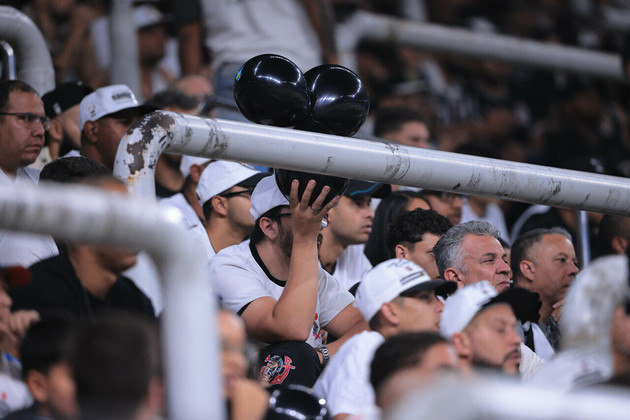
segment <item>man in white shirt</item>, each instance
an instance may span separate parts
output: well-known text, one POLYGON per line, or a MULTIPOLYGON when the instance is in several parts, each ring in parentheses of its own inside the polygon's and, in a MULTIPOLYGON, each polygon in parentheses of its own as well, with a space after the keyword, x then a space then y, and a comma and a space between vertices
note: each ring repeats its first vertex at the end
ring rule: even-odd
POLYGON ((250 234, 254 226, 254 220, 250 214, 251 202, 251 195, 256 185, 266 174, 260 172, 245 164, 234 162, 217 160, 210 163, 202 174, 197 189, 197 194, 203 210, 205 221, 205 225, 203 242, 209 259, 222 249, 241 242, 250 234))
POLYGON ((249 335, 260 342, 283 346, 289 341, 304 362, 299 365, 288 354, 275 352, 272 345, 261 354, 263 365, 260 375, 271 385, 289 384, 295 378, 304 385, 312 386, 321 368, 346 340, 368 327, 358 310, 351 305, 354 298, 318 265, 318 243, 323 217, 340 201, 338 197, 323 205, 330 188, 326 185, 311 206, 307 205, 316 182, 310 180, 302 196, 298 198, 298 180, 293 181, 289 202, 280 191, 273 176, 262 178, 252 193, 250 214, 256 222, 250 240, 224 249, 210 260, 209 269, 210 281, 224 308, 236 313, 242 317, 249 335), (340 338, 329 346, 323 345, 322 329, 340 338), (304 370, 310 372, 307 378, 301 378, 304 370))
MULTIPOLYGON (((35 161, 44 145, 44 139, 45 131, 50 127, 50 119, 45 115, 43 103, 36 91, 26 83, 16 80, 0 81, 0 183, 5 184, 17 183, 37 184, 40 171, 26 167, 35 161)), ((0 231, 0 265, 20 265, 26 267, 42 259, 58 254, 58 248, 50 235, 38 235, 28 234, 11 231, 0 231)))
POLYGON ((526 380, 542 365, 543 361, 521 342, 517 329, 517 319, 515 314, 522 312, 522 306, 528 307, 530 296, 528 291, 518 288, 514 288, 498 293, 490 283, 484 280, 461 288, 446 300, 440 323, 440 334, 452 342, 460 358, 462 370, 470 372, 474 369, 495 369, 510 375, 519 375, 526 380))
POLYGON ((375 406, 375 398, 370 379, 370 364, 374 353, 380 344, 387 338, 402 332, 423 331, 439 332, 440 315, 444 305, 436 295, 445 296, 458 288, 454 282, 432 279, 423 269, 411 261, 403 259, 390 259, 376 266, 364 276, 357 290, 355 304, 372 329, 358 334, 343 345, 315 384, 314 391, 326 400, 335 420, 366 412, 366 408, 375 406))
POLYGON ((372 266, 363 251, 372 229, 372 221, 374 217, 374 212, 370 206, 372 198, 382 198, 388 195, 391 190, 390 185, 357 180, 351 180, 345 193, 341 198, 339 205, 329 211, 327 228, 322 232, 323 237, 320 252, 320 260, 323 268, 335 277, 344 288, 349 289, 361 280, 361 278, 372 266))

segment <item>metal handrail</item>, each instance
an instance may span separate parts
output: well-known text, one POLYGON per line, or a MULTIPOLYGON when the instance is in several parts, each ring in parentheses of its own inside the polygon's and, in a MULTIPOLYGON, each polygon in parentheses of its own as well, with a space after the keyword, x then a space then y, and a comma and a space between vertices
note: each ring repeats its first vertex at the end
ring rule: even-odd
POLYGON ((75 185, 58 185, 32 186, 5 184, 0 186, 0 228, 52 235, 65 240, 86 243, 96 242, 124 246, 134 249, 145 249, 153 258, 161 274, 167 308, 163 315, 163 344, 165 351, 165 360, 169 418, 187 420, 222 419, 224 414, 221 392, 219 353, 217 342, 215 304, 207 282, 206 267, 179 221, 179 214, 171 209, 160 208, 154 201, 139 197, 131 197, 75 185))
POLYGON ((461 193, 613 214, 630 215, 630 180, 622 178, 596 174, 405 146, 377 141, 326 135, 310 132, 216 119, 210 119, 164 111, 157 111, 145 116, 130 127, 120 143, 114 166, 114 175, 128 183, 140 194, 150 197, 155 196, 154 175, 156 162, 162 152, 184 154, 252 163, 265 166, 282 168, 461 193))

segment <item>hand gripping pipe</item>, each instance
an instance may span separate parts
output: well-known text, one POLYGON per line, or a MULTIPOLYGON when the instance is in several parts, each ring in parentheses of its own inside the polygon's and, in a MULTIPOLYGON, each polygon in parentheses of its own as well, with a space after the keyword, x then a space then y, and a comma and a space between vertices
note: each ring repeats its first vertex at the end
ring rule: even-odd
POLYGON ((147 115, 130 127, 119 145, 114 167, 114 175, 128 183, 137 193, 154 198, 154 175, 156 162, 161 153, 166 152, 245 162, 274 167, 425 188, 464 194, 471 194, 525 202, 630 216, 630 180, 616 177, 432 150, 404 146, 372 140, 365 140, 217 119, 207 119, 164 111, 157 111, 147 115))
POLYGON ((43 36, 31 19, 21 12, 9 6, 0 6, 0 40, 6 41, 14 48, 17 61, 17 78, 29 84, 41 95, 55 88, 55 78, 52 60, 43 36))
POLYGON ((0 228, 52 235, 63 240, 127 246, 136 249, 144 249, 154 258, 161 275, 168 309, 164 311, 163 328, 163 339, 169 418, 185 420, 222 419, 224 414, 219 375, 221 371, 216 332, 215 304, 209 290, 205 266, 188 241, 184 230, 171 210, 160 208, 154 201, 139 197, 131 197, 75 185, 71 186, 42 185, 38 187, 0 185, 0 228))

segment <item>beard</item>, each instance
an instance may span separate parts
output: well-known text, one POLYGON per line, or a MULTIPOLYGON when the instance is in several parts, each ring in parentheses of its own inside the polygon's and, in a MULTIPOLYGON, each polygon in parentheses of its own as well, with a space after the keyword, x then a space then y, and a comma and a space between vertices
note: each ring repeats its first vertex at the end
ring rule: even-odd
POLYGON ((293 239, 293 235, 285 230, 280 225, 279 245, 284 255, 289 259, 291 258, 292 252, 293 239))

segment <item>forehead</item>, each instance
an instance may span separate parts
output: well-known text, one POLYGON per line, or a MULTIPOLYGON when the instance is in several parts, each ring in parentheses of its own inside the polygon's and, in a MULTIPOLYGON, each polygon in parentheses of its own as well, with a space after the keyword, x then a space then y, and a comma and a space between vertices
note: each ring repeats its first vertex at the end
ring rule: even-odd
POLYGON ((543 235, 542 240, 538 243, 539 247, 547 249, 552 249, 560 251, 567 251, 574 252, 574 247, 570 240, 564 236, 560 234, 546 234, 548 235, 543 235))
POLYGON ((490 253, 495 253, 500 255, 504 254, 503 248, 498 240, 492 236, 488 235, 483 235, 467 234, 463 237, 462 244, 462 249, 466 257, 467 256, 474 257, 490 253))
POLYGON ((37 111, 43 114, 43 103, 37 94, 16 90, 11 92, 10 92, 6 107, 6 112, 28 112, 37 111))

